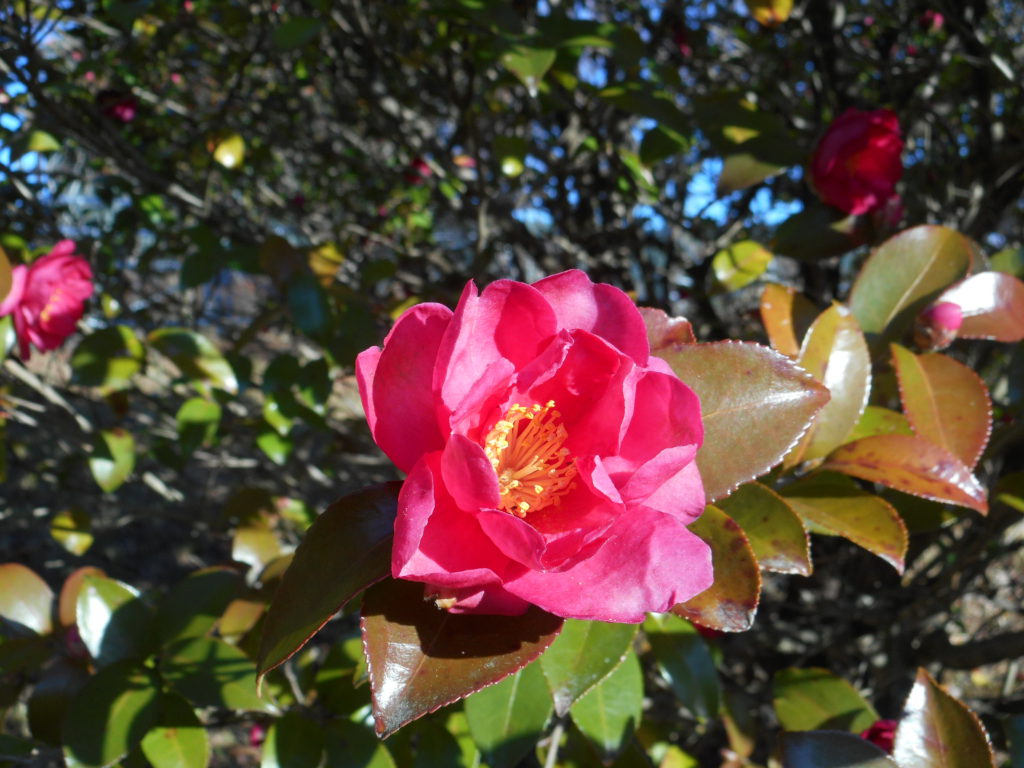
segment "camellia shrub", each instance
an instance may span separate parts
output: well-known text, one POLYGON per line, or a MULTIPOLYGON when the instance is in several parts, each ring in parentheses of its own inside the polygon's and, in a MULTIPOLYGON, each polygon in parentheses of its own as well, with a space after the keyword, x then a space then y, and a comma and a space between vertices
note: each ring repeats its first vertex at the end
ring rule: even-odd
POLYGON ((323 766, 846 768, 1004 768, 1024 761, 1021 514, 1024 510, 1024 271, 1019 71, 1024 18, 1013 4, 717 2, 699 4, 435 2, 82 2, 0 9, 0 363, 0 765, 313 768, 323 766))

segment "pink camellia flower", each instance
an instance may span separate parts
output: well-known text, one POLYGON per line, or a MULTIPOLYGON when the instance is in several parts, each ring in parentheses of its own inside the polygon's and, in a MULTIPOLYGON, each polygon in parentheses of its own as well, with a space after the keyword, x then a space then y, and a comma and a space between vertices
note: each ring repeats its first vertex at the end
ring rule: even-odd
POLYGON ((97 97, 97 102, 103 115, 112 120, 125 124, 132 122, 136 117, 138 109, 138 100, 129 93, 107 90, 100 93, 97 97))
POLYGON ((919 26, 924 30, 931 33, 937 33, 944 27, 944 15, 940 12, 930 9, 923 12, 919 19, 919 26))
POLYGON ((954 341, 963 323, 963 315, 961 307, 953 302, 944 301, 934 303, 921 312, 915 320, 913 336, 915 344, 922 349, 932 351, 946 348, 954 341))
POLYGON ((895 720, 887 719, 883 719, 877 721, 859 735, 862 738, 874 744, 889 754, 892 754, 896 729, 898 724, 895 720))
POLYGON ((425 595, 452 612, 518 615, 533 604, 562 617, 638 623, 647 611, 662 612, 706 589, 712 582, 711 554, 707 544, 686 529, 704 510, 705 495, 694 457, 704 437, 699 400, 662 359, 651 356, 644 322, 633 302, 616 287, 592 283, 584 273, 570 270, 530 285, 500 279, 479 293, 471 281, 453 311, 431 302, 412 307, 400 317, 380 348, 368 348, 357 357, 357 383, 376 444, 408 475, 399 494, 392 558, 392 576, 425 583, 425 595))
POLYGON ((901 160, 902 142, 897 115, 886 109, 863 112, 855 109, 847 109, 828 129, 816 148, 810 166, 810 181, 824 202, 851 214, 860 215, 878 208, 894 195, 896 182, 902 177, 903 168, 901 160))
POLYGON ((74 331, 83 311, 84 303, 93 293, 92 272, 86 260, 75 254, 75 244, 69 240, 63 240, 55 245, 49 253, 28 266, 18 265, 13 268, 11 289, 0 305, 0 316, 12 315, 15 331, 19 342, 21 357, 27 360, 30 356, 30 343, 42 351, 56 349, 74 331))

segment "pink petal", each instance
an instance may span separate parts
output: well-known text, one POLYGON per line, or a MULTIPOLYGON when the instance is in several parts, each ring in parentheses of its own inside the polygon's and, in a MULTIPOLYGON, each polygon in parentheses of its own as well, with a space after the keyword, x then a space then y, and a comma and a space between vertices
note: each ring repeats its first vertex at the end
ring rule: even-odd
POLYGON ((621 492, 627 505, 634 506, 642 505, 674 516, 686 525, 692 522, 702 513, 707 501, 698 468, 694 460, 697 449, 693 444, 666 448, 630 475, 621 492))
POLYGON ((639 364, 645 364, 649 355, 649 346, 645 324, 636 306, 624 292, 613 286, 605 284, 594 284, 583 271, 571 270, 542 279, 533 286, 545 296, 555 311, 559 329, 579 329, 589 331, 605 339, 639 364))
POLYGON ((497 475, 482 447, 461 435, 456 434, 452 436, 442 452, 441 470, 445 487, 459 508, 463 510, 474 511, 481 509, 496 509, 500 504, 497 475))
POLYGON ((619 454, 614 463, 609 463, 609 471, 614 478, 618 472, 636 470, 666 447, 685 445, 701 446, 703 439, 703 428, 699 400, 696 394, 676 376, 648 370, 637 382, 633 400, 633 410, 619 454))
POLYGON ((646 612, 664 612, 676 604, 689 599, 710 586, 713 580, 710 548, 699 538, 690 532, 674 517, 641 507, 629 510, 611 530, 604 546, 572 568, 561 572, 527 571, 517 578, 505 580, 505 588, 511 593, 548 611, 567 618, 636 623, 642 621, 646 612))
POLYGON ((507 575, 516 575, 521 567, 510 561, 490 540, 480 528, 473 513, 457 509, 453 498, 443 488, 440 451, 426 456, 417 463, 403 485, 399 495, 392 556, 392 573, 394 577, 426 582, 433 585, 461 588, 500 584, 507 575))
POLYGON ((555 331, 555 315, 545 299, 532 286, 507 280, 491 283, 478 297, 474 284, 468 283, 460 299, 453 320, 442 342, 433 381, 450 413, 456 411, 477 382, 494 362, 504 359, 510 361, 515 369, 521 368, 536 357, 549 342, 555 331))
POLYGON ((360 397, 371 434, 376 432, 376 415, 373 397, 373 383, 377 367, 383 350, 379 347, 370 347, 362 352, 356 357, 355 370, 360 397))
MULTIPOLYGON (((423 454, 443 448, 444 440, 437 421, 432 384, 434 366, 441 340, 451 320, 451 311, 442 305, 428 303, 412 307, 400 317, 386 338, 372 377, 372 403, 369 409, 375 416, 371 427, 374 438, 378 445, 402 471, 409 472, 423 454)), ((363 366, 368 368, 372 358, 367 358, 363 366)))

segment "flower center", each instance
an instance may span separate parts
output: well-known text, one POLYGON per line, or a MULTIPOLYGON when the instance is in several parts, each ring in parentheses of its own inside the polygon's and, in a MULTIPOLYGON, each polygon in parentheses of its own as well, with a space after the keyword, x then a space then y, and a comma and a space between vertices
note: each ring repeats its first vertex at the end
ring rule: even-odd
POLYGON ((487 435, 484 446, 485 452, 497 475, 502 510, 522 518, 528 514, 551 505, 559 506, 562 497, 575 487, 573 480, 577 473, 573 460, 564 444, 567 438, 567 433, 553 400, 543 405, 537 404, 527 407, 514 403, 487 435))

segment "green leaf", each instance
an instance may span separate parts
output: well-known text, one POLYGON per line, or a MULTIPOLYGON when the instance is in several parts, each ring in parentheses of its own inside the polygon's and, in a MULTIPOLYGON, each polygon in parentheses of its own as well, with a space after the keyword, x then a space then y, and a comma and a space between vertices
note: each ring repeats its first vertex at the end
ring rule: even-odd
POLYGON ((677 131, 665 126, 657 125, 645 134, 639 149, 639 156, 641 163, 645 166, 650 167, 667 158, 685 151, 690 147, 691 141, 677 131))
POLYGON ((54 595, 49 586, 34 571, 23 565, 16 563, 7 563, 0 566, 0 617, 41 635, 49 634, 52 630, 52 615, 54 595))
POLYGON ((720 702, 720 691, 717 671, 709 649, 692 624, 674 616, 650 614, 644 622, 643 628, 660 672, 669 683, 677 699, 696 719, 705 720, 718 718, 720 702))
POLYGON ((387 578, 366 591, 363 604, 361 626, 373 695, 373 712, 378 736, 386 737, 411 721, 501 680, 530 663, 550 645, 561 628, 562 620, 533 606, 521 616, 453 614, 437 608, 432 601, 424 600, 424 584, 387 578))
POLYGON ((288 20, 273 30, 272 37, 274 45, 279 51, 286 52, 299 48, 313 41, 320 33, 325 23, 320 19, 305 17, 296 17, 288 20))
POLYGON ((160 602, 157 615, 157 632, 162 645, 185 638, 206 635, 220 618, 231 601, 238 596, 245 584, 238 572, 225 568, 209 568, 192 573, 173 587, 160 602))
POLYGON ((90 531, 91 520, 87 512, 78 506, 59 511, 50 524, 50 535, 69 552, 79 556, 83 555, 92 545, 93 537, 90 531))
POLYGON ((814 416, 828 400, 828 391, 801 368, 782 355, 758 344, 728 341, 710 343, 673 345, 657 352, 700 398, 705 431, 704 443, 697 454, 697 462, 709 501, 724 497, 739 485, 761 475, 781 460, 803 433, 814 416), (751 440, 753 433, 766 439, 751 440))
POLYGON ((534 663, 494 685, 475 693, 465 701, 464 708, 471 735, 489 768, 512 768, 535 747, 552 712, 552 703, 540 664, 534 663))
POLYGON ((832 473, 823 472, 803 478, 785 487, 782 492, 785 499, 800 516, 820 529, 843 537, 877 555, 891 564, 902 574, 908 542, 907 530, 900 516, 890 504, 878 496, 862 490, 851 479, 832 473))
POLYGON ((86 683, 71 702, 64 720, 63 735, 65 755, 77 765, 89 768, 103 768, 121 759, 134 747, 139 744, 158 720, 159 680, 151 670, 138 668, 133 661, 122 661, 102 669, 86 683))
POLYGON ((767 283, 764 288, 759 307, 761 317, 772 348, 794 360, 800 353, 800 340, 819 313, 814 304, 802 294, 791 287, 772 283, 767 283))
POLYGON ((206 637, 194 637, 185 639, 168 647, 164 652, 160 662, 161 673, 170 686, 196 706, 213 706, 234 709, 274 712, 276 707, 256 694, 256 667, 242 651, 222 640, 206 637))
POLYGON ((890 434, 865 438, 842 446, 832 453, 823 467, 935 501, 947 502, 967 507, 985 514, 988 508, 985 490, 967 467, 946 450, 918 437, 890 434))
POLYGON ((967 278, 943 293, 938 300, 958 304, 963 316, 963 324, 957 332, 957 337, 991 339, 1004 342, 1015 342, 1024 339, 1024 282, 1012 276, 998 272, 983 272, 967 278))
POLYGON ((891 348, 900 388, 900 395, 904 411, 914 431, 918 436, 947 450, 969 467, 973 468, 987 443, 992 425, 992 412, 989 394, 984 382, 972 369, 952 358, 938 353, 917 356, 898 344, 892 344, 891 348))
POLYGON ((747 482, 718 504, 744 531, 761 569, 782 573, 796 573, 809 576, 812 571, 808 534, 802 521, 787 501, 763 484, 747 482))
POLYGON ((630 743, 634 732, 640 724, 642 718, 643 696, 643 675, 637 655, 631 652, 623 660, 621 664, 573 705, 570 709, 573 721, 580 730, 598 749, 603 761, 607 763, 616 759, 630 743))
POLYGON ((53 745, 61 745, 61 727, 70 702, 81 688, 91 677, 84 667, 70 662, 62 658, 58 659, 45 669, 33 688, 27 704, 29 727, 34 737, 53 745))
POLYGON ((756 241, 744 239, 721 250, 712 258, 712 267, 719 283, 730 291, 735 291, 757 280, 766 270, 774 258, 773 254, 756 241))
MULTIPOLYGON (((785 170, 791 164, 780 164, 776 162, 769 162, 759 159, 756 152, 744 152, 727 155, 723 161, 723 166, 716 187, 716 196, 730 195, 734 191, 750 187, 785 170)), ((773 154, 770 149, 766 154, 773 154)))
POLYGON ((688 620, 709 628, 729 632, 743 632, 752 626, 760 597, 761 579, 756 559, 745 534, 737 523, 716 507, 708 505, 698 520, 689 526, 689 530, 697 535, 709 545, 712 551, 715 580, 711 587, 693 598, 672 608, 671 612, 688 620))
POLYGON ((316 675, 315 684, 318 700, 331 712, 339 715, 348 716, 364 705, 369 704, 369 693, 366 687, 356 688, 356 675, 364 661, 360 634, 356 633, 332 644, 316 675))
POLYGON ((368 729, 356 723, 343 720, 336 720, 327 724, 324 730, 327 766, 358 766, 362 768, 395 768, 396 764, 388 750, 368 729))
POLYGON ((206 731, 189 703, 181 697, 172 693, 163 693, 160 697, 157 725, 145 735, 141 743, 142 752, 154 768, 207 768, 210 756, 210 746, 206 731))
POLYGON ((782 734, 782 768, 900 768, 885 752, 875 745, 855 735, 838 731, 808 731, 782 734))
POLYGON ((773 704, 780 723, 786 731, 806 731, 822 729, 843 730, 859 734, 879 719, 877 712, 848 682, 824 669, 814 668, 801 669, 791 668, 777 672, 774 681, 773 704))
POLYGON ((993 270, 1014 276, 1020 278, 1024 278, 1024 247, 1019 246, 1015 247, 1011 246, 1003 249, 992 256, 990 263, 993 270))
POLYGON ((567 713, 572 704, 610 673, 621 661, 629 650, 637 630, 636 625, 568 619, 564 622, 561 633, 541 659, 540 665, 551 689, 556 714, 561 716, 567 713))
POLYGON ((276 464, 281 465, 285 464, 294 447, 294 443, 290 437, 286 435, 282 435, 271 429, 260 432, 257 438, 257 444, 261 451, 272 461, 276 464))
POLYGON ((109 430, 103 430, 98 433, 93 446, 93 451, 88 460, 90 470, 96 482, 104 492, 111 493, 121 486, 132 473, 135 463, 135 446, 134 439, 130 433, 120 428, 109 430))
POLYGON ((93 575, 104 577, 103 571, 94 567, 86 566, 77 569, 67 576, 61 588, 57 603, 57 615, 58 623, 61 628, 66 629, 77 626, 77 600, 86 576, 93 575))
POLYGON ((309 528, 275 594, 264 623, 257 659, 261 676, 286 660, 305 644, 342 606, 360 592, 390 574, 392 536, 399 483, 388 483, 341 498, 329 507, 309 528))
POLYGON ((536 95, 539 83, 555 61, 556 55, 555 50, 544 48, 536 48, 524 45, 516 45, 501 55, 501 63, 525 85, 531 95, 536 95))
POLYGON ((853 430, 846 438, 846 442, 851 442, 867 437, 878 435, 892 434, 913 435, 913 431, 906 417, 901 412, 878 406, 868 405, 865 409, 853 430))
POLYGON ((269 728, 262 754, 261 768, 319 768, 324 758, 324 733, 318 725, 291 710, 269 728))
POLYGON ((132 378, 140 371, 145 360, 145 349, 131 329, 121 324, 90 333, 78 344, 71 358, 72 381, 78 385, 98 387, 103 395, 131 387, 132 378))
POLYGON ((854 318, 844 306, 835 304, 816 319, 805 336, 797 361, 804 368, 829 390, 831 397, 812 423, 807 433, 787 459, 785 465, 792 466, 802 461, 822 458, 843 443, 857 423, 867 404, 871 385, 871 358, 866 341, 854 318))
POLYGON ((179 409, 176 416, 180 445, 183 453, 191 455, 198 447, 212 443, 216 435, 222 412, 221 406, 216 402, 199 397, 188 399, 179 409))
POLYGON ((239 526, 232 539, 232 559, 246 564, 257 573, 283 554, 282 546, 278 537, 267 521, 256 519, 239 526))
POLYGON ((155 647, 153 611, 139 596, 137 591, 124 583, 92 573, 84 575, 76 602, 77 628, 82 641, 98 665, 103 666, 125 659, 142 660, 151 654, 155 647))
POLYGON ((924 669, 920 668, 903 710, 904 714, 898 726, 895 738, 893 757, 901 768, 933 768, 940 765, 944 768, 994 768, 995 763, 988 737, 977 715, 941 687, 924 669))
POLYGON ((960 233, 945 227, 926 225, 905 230, 883 243, 866 262, 853 286, 849 300, 850 306, 863 331, 868 334, 884 334, 895 338, 909 328, 915 316, 944 289, 965 275, 973 262, 980 258, 975 245, 960 233))
POLYGON ((213 149, 213 157, 216 162, 225 168, 231 170, 238 168, 244 163, 246 151, 246 144, 244 138, 235 131, 219 139, 213 149))
POLYGON ((61 144, 56 138, 46 131, 38 130, 32 130, 28 135, 25 147, 25 151, 30 152, 45 153, 61 150, 61 144))
POLYGON ((864 233, 857 217, 848 215, 834 208, 818 203, 811 203, 804 209, 790 217, 779 225, 769 246, 775 253, 797 259, 810 261, 823 259, 845 253, 864 242, 864 233))
POLYGON ((174 362, 184 375, 196 382, 210 384, 231 394, 237 394, 238 386, 234 371, 214 345, 204 336, 183 328, 162 328, 149 334, 148 340, 151 345, 174 362))

